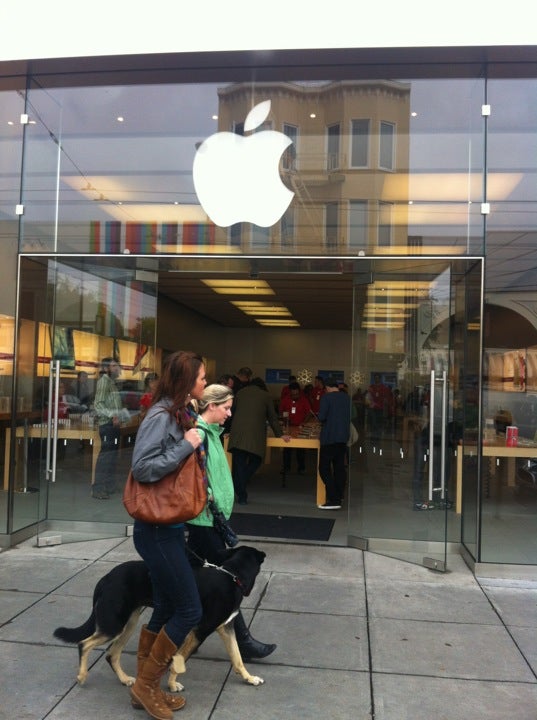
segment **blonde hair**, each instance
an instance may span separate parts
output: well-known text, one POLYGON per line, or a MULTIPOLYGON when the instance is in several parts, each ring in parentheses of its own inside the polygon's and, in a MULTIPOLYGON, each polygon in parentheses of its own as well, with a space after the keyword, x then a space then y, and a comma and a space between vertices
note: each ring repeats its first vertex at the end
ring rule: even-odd
POLYGON ((219 405, 233 399, 234 395, 229 387, 221 384, 214 383, 214 384, 209 385, 204 389, 202 397, 198 402, 198 412, 200 413, 207 409, 208 405, 212 403, 219 405))

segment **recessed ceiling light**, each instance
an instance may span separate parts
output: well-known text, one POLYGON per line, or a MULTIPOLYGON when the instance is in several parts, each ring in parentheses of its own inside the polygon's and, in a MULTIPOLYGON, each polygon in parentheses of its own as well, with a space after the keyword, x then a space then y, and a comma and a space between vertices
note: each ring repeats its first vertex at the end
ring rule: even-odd
POLYGON ((118 116, 117 119, 117 121, 121 123, 122 122, 124 122, 124 117, 122 116, 118 116))
POLYGON ((377 329, 377 330, 386 329, 399 329, 404 327, 404 323, 395 321, 391 322, 384 322, 377 320, 373 321, 365 321, 360 325, 364 328, 377 329))
POLYGON ((237 280, 215 279, 202 279, 201 281, 209 287, 215 292, 221 294, 234 295, 238 296, 243 295, 274 295, 275 293, 266 281, 262 280, 237 280))
POLYGON ((261 318, 256 320, 257 323, 263 326, 278 327, 300 327, 300 323, 295 320, 287 320, 267 319, 263 319, 261 318))
POLYGON ((309 117, 312 119, 315 119, 316 117, 316 113, 310 113, 309 117))
POLYGON ((290 311, 285 306, 271 303, 271 302, 234 300, 230 302, 245 313, 262 315, 267 313, 272 315, 276 314, 285 315, 291 315, 290 311))

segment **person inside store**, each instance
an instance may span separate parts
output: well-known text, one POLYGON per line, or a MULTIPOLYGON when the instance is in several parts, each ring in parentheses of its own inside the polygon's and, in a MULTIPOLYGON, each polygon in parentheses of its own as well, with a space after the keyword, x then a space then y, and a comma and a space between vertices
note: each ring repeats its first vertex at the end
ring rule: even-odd
POLYGON ((297 379, 295 375, 289 375, 289 379, 288 384, 284 385, 281 391, 280 396, 280 403, 284 398, 288 398, 290 395, 291 385, 297 383, 297 379))
POLYGON ((317 375, 314 379, 313 389, 310 395, 310 405, 313 412, 317 417, 319 410, 321 397, 325 394, 326 390, 325 382, 323 376, 317 375))
MULTIPOLYGON (((169 525, 155 525, 135 519, 134 523, 133 538, 135 548, 148 567, 152 581, 154 606, 149 622, 142 627, 137 651, 138 669, 136 680, 131 689, 131 701, 134 707, 142 707, 154 718, 168 720, 172 717, 172 711, 183 707, 186 701, 183 696, 164 693, 160 688, 160 682, 177 650, 187 635, 200 621, 202 614, 201 603, 193 571, 186 552, 184 523, 169 525)), ((133 452, 132 471, 135 480, 142 482, 156 482, 177 467, 179 463, 201 447, 204 432, 196 428, 197 414, 191 404, 193 400, 201 400, 206 384, 205 365, 202 356, 190 351, 177 351, 167 358, 153 395, 152 403, 138 430, 133 452)))
POLYGON ((262 463, 266 450, 266 442, 267 422, 273 430, 275 437, 282 437, 287 443, 290 439, 289 435, 284 435, 273 401, 262 378, 256 377, 236 395, 233 411, 234 415, 229 438, 228 449, 232 456, 232 474, 238 505, 246 505, 248 501, 248 495, 247 486, 262 463))
MULTIPOLYGON (((279 405, 279 414, 284 423, 284 429, 287 423, 290 428, 297 428, 308 420, 314 416, 308 401, 301 389, 297 381, 289 383, 289 393, 283 396, 279 405)), ((291 464, 292 448, 283 448, 282 457, 283 463, 281 474, 285 476, 291 470, 291 464)), ((305 471, 305 448, 296 448, 297 469, 298 475, 303 475, 305 471)))
POLYGON ((253 374, 251 368, 244 366, 237 371, 236 375, 232 376, 233 384, 233 388, 235 395, 242 389, 250 384, 253 374))
POLYGON ((353 422, 359 434, 363 432, 365 425, 365 411, 366 393, 358 386, 352 396, 352 401, 354 409, 353 417, 354 416, 353 422))
POLYGON ((153 395, 157 385, 158 379, 158 374, 153 372, 147 374, 144 380, 144 394, 140 397, 139 406, 139 410, 140 420, 142 420, 151 404, 153 395))
MULTIPOLYGON (((67 385, 64 380, 60 380, 58 384, 58 405, 57 416, 58 420, 64 420, 68 418, 70 412, 68 403, 66 401, 67 389, 67 385)), ((53 393, 50 403, 47 406, 46 417, 54 416, 55 394, 53 393)))
POLYGON ((79 398, 80 404, 85 405, 88 409, 91 404, 92 400, 92 395, 88 373, 85 371, 79 371, 77 375, 76 390, 76 396, 79 398))
POLYGON ((434 409, 432 447, 431 445, 430 420, 431 389, 426 387, 421 397, 420 419, 415 421, 414 448, 414 466, 412 487, 413 501, 413 510, 418 511, 451 508, 453 504, 449 497, 449 480, 451 476, 452 456, 461 438, 456 425, 450 417, 444 418, 442 414, 442 405, 443 399, 441 387, 435 386, 433 391, 434 409), (442 456, 442 425, 447 418, 447 423, 445 428, 446 452, 442 456), (433 462, 433 481, 432 488, 429 487, 427 470, 433 462), (444 468, 445 492, 442 492, 442 463, 444 468))
POLYGON ((389 415, 391 404, 391 390, 386 384, 382 383, 380 374, 375 374, 373 383, 369 386, 366 397, 366 402, 368 410, 369 427, 371 440, 381 440, 384 434, 387 419, 389 415))
POLYGON ((94 404, 94 409, 97 419, 99 435, 101 440, 101 448, 95 466, 95 479, 92 488, 92 497, 101 500, 107 499, 116 491, 116 474, 120 435, 120 427, 123 414, 121 396, 116 382, 122 372, 119 364, 114 357, 106 357, 101 360, 100 376, 97 383, 94 404))
MULTIPOLYGON (((234 486, 228 462, 220 438, 225 420, 230 416, 234 397, 230 387, 218 384, 211 384, 206 387, 198 404, 198 415, 197 427, 204 432, 204 440, 200 450, 205 452, 209 502, 207 507, 198 517, 185 524, 188 532, 187 548, 190 552, 190 563, 199 565, 206 561, 218 565, 222 562, 221 553, 229 543, 236 543, 237 539, 232 530, 230 535, 228 522, 232 512, 234 501, 234 486)), ((261 642, 252 637, 240 610, 234 621, 234 628, 241 655, 245 660, 265 658, 276 649, 276 645, 261 642)))
MULTIPOLYGON (((232 392, 235 396, 235 388, 234 375, 227 373, 223 373, 217 381, 217 383, 228 387, 232 392)), ((225 435, 229 435, 231 428, 232 418, 232 414, 231 412, 227 418, 226 418, 223 426, 223 430, 220 436, 222 444, 223 446, 225 435)))
POLYGON ((351 412, 351 405, 347 393, 339 391, 338 382, 334 379, 329 378, 326 382, 326 392, 321 399, 318 418, 321 423, 319 461, 319 473, 326 489, 326 503, 317 506, 323 510, 337 510, 341 509, 344 494, 346 474, 345 461, 350 432, 351 412))
MULTIPOLYGON (((64 380, 60 380, 58 386, 58 398, 57 417, 59 425, 70 417, 70 409, 68 404, 66 401, 67 389, 67 385, 64 380)), ((56 442, 56 456, 59 461, 65 459, 66 453, 66 447, 64 439, 58 439, 56 442)), ((55 396, 53 393, 51 400, 46 409, 46 416, 48 418, 54 416, 55 396)))
POLYGON ((228 373, 224 373, 218 378, 217 383, 223 385, 227 386, 229 388, 234 391, 234 380, 233 375, 228 373))

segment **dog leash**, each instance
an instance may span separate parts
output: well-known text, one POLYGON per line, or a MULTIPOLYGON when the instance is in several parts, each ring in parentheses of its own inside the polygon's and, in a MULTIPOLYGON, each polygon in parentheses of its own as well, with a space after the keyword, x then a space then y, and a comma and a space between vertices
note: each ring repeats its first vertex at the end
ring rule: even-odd
POLYGON ((243 584, 238 576, 234 574, 222 566, 211 563, 206 559, 201 558, 197 553, 187 546, 187 550, 201 563, 203 568, 212 568, 220 571, 226 574, 231 577, 233 581, 239 588, 244 596, 247 596, 248 594, 245 590, 243 584))

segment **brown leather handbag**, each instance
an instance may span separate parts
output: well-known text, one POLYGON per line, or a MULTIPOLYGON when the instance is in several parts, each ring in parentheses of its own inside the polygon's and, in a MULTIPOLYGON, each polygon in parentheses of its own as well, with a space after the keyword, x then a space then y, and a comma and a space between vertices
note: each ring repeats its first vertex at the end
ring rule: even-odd
POLYGON ((198 516, 206 506, 207 500, 207 485, 198 454, 195 450, 174 470, 156 482, 142 483, 135 480, 131 469, 129 473, 123 495, 123 503, 127 511, 133 518, 157 525, 175 524, 188 521, 198 516))

